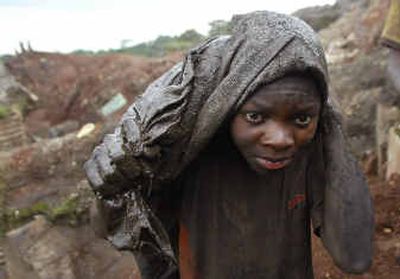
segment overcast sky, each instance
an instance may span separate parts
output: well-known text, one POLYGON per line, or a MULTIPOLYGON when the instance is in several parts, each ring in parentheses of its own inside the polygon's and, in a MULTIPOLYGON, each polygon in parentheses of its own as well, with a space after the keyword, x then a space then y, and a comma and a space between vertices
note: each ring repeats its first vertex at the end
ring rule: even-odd
POLYGON ((131 40, 133 44, 155 39, 158 35, 178 35, 189 29, 196 29, 199 33, 207 34, 210 22, 217 19, 230 20, 233 14, 242 13, 258 10, 270 10, 285 13, 291 13, 300 8, 318 5, 333 4, 336 0, 242 0, 236 1, 198 0, 60 0, 0 0, 0 54, 13 54, 18 47, 19 42, 30 42, 34 50, 47 51, 68 52, 78 49, 96 50, 120 47, 122 40, 131 40))

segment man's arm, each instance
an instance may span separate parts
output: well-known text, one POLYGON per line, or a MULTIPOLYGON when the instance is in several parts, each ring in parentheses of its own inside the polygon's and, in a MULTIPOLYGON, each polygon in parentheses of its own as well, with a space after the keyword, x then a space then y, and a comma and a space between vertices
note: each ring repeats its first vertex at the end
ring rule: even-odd
POLYGON ((134 254, 140 268, 142 278, 170 278, 168 274, 177 274, 177 263, 166 231, 151 205, 151 199, 156 194, 154 190, 158 184, 159 177, 155 177, 158 165, 162 159, 163 137, 176 122, 167 117, 174 114, 182 102, 182 94, 176 94, 184 91, 175 82, 176 78, 180 76, 182 68, 181 62, 174 67, 149 86, 144 94, 131 105, 122 118, 114 133, 106 135, 101 142, 94 150, 91 156, 84 166, 88 180, 98 198, 97 203, 102 219, 99 226, 102 237, 106 237, 117 249, 130 251, 134 254))
MULTIPOLYGON (((152 125, 151 129, 156 130, 157 126, 153 123, 148 124, 150 118, 147 114, 157 114, 157 110, 165 110, 165 114, 168 115, 168 105, 180 97, 171 98, 168 94, 162 94, 161 89, 169 86, 181 72, 183 64, 179 63, 172 68, 149 86, 144 94, 133 103, 124 114, 119 124, 113 133, 105 136, 100 144, 96 146, 91 156, 84 166, 86 174, 92 188, 97 194, 103 198, 112 198, 118 195, 126 193, 136 187, 142 186, 152 180, 154 172, 154 164, 159 158, 160 146, 155 144, 150 146, 145 145, 144 141, 150 138, 146 133, 150 124, 152 125), (156 111, 155 113, 149 107, 156 111)), ((167 127, 169 123, 159 121, 162 128, 167 127)))

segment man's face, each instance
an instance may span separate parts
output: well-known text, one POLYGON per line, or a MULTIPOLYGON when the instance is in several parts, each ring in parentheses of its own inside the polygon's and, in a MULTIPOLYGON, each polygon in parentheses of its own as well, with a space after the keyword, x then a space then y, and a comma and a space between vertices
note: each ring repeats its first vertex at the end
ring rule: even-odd
POLYGON ((231 134, 234 144, 252 169, 261 174, 265 173, 271 170, 282 169, 291 163, 299 149, 306 144, 314 137, 318 122, 321 105, 321 100, 313 80, 304 77, 287 77, 257 89, 252 95, 241 107, 231 122, 231 134))

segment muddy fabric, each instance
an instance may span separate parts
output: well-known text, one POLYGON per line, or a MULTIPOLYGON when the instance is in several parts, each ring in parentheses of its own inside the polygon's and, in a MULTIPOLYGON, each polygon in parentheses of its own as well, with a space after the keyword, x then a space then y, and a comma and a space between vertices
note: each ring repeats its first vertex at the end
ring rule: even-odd
POLYGON ((384 28, 382 35, 382 40, 384 44, 390 47, 396 48, 396 49, 400 50, 400 0, 391 0, 391 4, 387 16, 384 28))
POLYGON ((322 48, 313 30, 301 20, 289 16, 268 12, 256 12, 233 17, 233 36, 213 38, 190 51, 183 62, 177 65, 149 86, 144 94, 131 105, 113 134, 107 135, 85 165, 87 176, 94 190, 98 195, 108 216, 109 238, 118 248, 132 251, 138 259, 144 278, 176 278, 178 274, 177 254, 178 250, 178 233, 177 229, 180 193, 177 186, 186 168, 207 145, 224 122, 260 84, 268 83, 293 72, 309 74, 315 79, 324 102, 320 123, 319 138, 323 171, 314 169, 315 176, 322 175, 326 179, 323 209, 313 218, 320 221, 319 231, 328 250, 337 264, 343 269, 350 272, 359 272, 367 267, 370 261, 373 225, 371 201, 365 181, 355 161, 346 148, 340 123, 330 103, 327 92, 327 68, 322 48))

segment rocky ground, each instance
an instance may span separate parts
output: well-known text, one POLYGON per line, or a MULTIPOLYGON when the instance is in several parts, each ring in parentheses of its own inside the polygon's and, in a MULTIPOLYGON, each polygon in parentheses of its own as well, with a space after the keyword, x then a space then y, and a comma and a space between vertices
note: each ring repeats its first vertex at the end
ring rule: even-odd
MULTIPOLYGON (((92 228, 96 226, 96 212, 93 208, 93 197, 82 171, 82 165, 99 139, 114 126, 126 105, 105 118, 100 112, 103 105, 117 95, 122 94, 129 103, 144 90, 148 83, 181 59, 182 53, 158 59, 140 58, 121 54, 90 56, 32 52, 28 51, 6 59, 5 67, 10 75, 26 89, 23 93, 7 93, 11 96, 7 102, 20 112, 26 139, 23 146, 0 150, 0 227, 3 238, 4 252, 0 251, 0 278, 18 279, 23 278, 52 279, 57 278, 84 279, 99 278, 139 278, 133 259, 129 255, 115 251, 107 242, 96 236, 92 228), (87 133, 81 133, 84 125, 87 133)), ((377 44, 388 1, 359 1, 363 5, 354 5, 357 1, 338 1, 343 4, 335 8, 337 19, 328 18, 332 22, 321 29, 320 33, 327 55, 331 77, 331 92, 336 95, 345 116, 346 126, 350 144, 368 176, 375 206, 376 231, 374 239, 375 253, 373 266, 367 274, 358 277, 343 274, 333 264, 318 239, 314 239, 314 258, 316 278, 400 278, 400 179, 394 177, 389 181, 384 181, 376 176, 375 133, 375 109, 377 97, 387 87, 384 75, 386 51, 377 44)), ((6 117, 0 117, 0 126, 10 120, 6 117)), ((0 91, 0 102, 5 98, 0 91)))
POLYGON ((24 120, 18 124, 18 133, 22 131, 27 140, 20 147, 15 147, 16 140, 21 137, 11 130, 0 147, 0 232, 3 237, 6 252, 0 255, 0 278, 6 278, 6 269, 10 279, 35 278, 41 279, 68 278, 74 279, 83 278, 139 278, 133 258, 128 254, 118 252, 110 246, 108 242, 96 236, 92 228, 97 216, 91 209, 94 200, 93 195, 84 177, 82 165, 99 139, 114 126, 125 109, 126 105, 105 117, 100 111, 104 104, 118 94, 124 95, 128 104, 145 89, 146 85, 178 61, 182 54, 174 54, 161 59, 149 59, 124 55, 106 55, 98 56, 64 55, 50 53, 26 52, 6 60, 7 73, 2 76, 15 80, 21 85, 34 92, 34 100, 26 93, 15 94, 5 82, 7 98, 3 96, 3 103, 12 108, 6 116, 0 117, 0 126, 3 132, 11 126, 15 126, 14 115, 17 110, 24 120), (92 126, 86 134, 81 132, 92 126))

